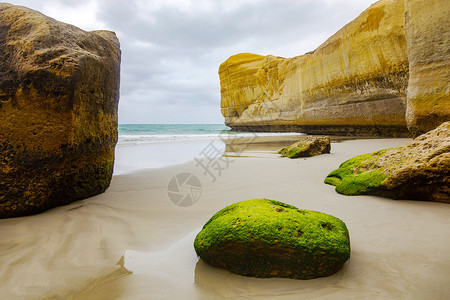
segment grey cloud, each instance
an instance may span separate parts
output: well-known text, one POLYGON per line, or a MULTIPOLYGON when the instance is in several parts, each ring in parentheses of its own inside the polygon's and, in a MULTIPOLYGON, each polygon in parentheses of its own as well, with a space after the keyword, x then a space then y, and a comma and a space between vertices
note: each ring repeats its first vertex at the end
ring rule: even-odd
MULTIPOLYGON (((367 0, 340 0, 334 4, 327 4, 325 0, 300 0, 296 1, 266 0, 249 2, 241 1, 236 9, 224 10, 227 0, 211 0, 211 10, 185 11, 176 6, 163 6, 157 10, 147 11, 141 8, 138 3, 149 5, 152 1, 92 0, 67 0, 63 1, 49 0, 34 1, 30 0, 20 0, 21 4, 29 4, 36 9, 42 9, 52 3, 65 4, 68 10, 95 1, 98 7, 97 18, 100 24, 105 24, 105 29, 116 31, 121 42, 122 54, 121 95, 119 116, 122 123, 144 122, 149 123, 158 122, 173 123, 190 121, 186 118, 191 117, 191 122, 208 122, 221 123, 218 66, 230 56, 240 52, 252 52, 265 55, 294 56, 314 49, 313 41, 329 36, 355 17, 372 2, 367 0), (304 40, 303 50, 298 48, 298 44, 304 40)), ((57 19, 57 15, 50 16, 57 19)))

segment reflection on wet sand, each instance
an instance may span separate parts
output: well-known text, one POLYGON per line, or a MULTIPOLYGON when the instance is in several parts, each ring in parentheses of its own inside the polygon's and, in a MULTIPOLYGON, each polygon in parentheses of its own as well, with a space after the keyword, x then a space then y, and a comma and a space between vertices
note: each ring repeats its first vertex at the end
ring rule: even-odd
MULTIPOLYGON (((277 151, 284 147, 286 147, 298 141, 300 137, 305 136, 301 134, 297 135, 281 136, 272 136, 258 137, 255 133, 255 136, 251 137, 232 138, 223 140, 225 143, 225 152, 230 153, 240 153, 258 151, 277 151)), ((332 143, 339 143, 345 141, 351 140, 355 140, 355 137, 348 136, 329 136, 332 143)), ((370 137, 366 139, 374 139, 370 137)))
POLYGON ((450 250, 448 218, 450 206, 445 204, 414 201, 398 201, 372 196, 347 197, 337 194, 332 186, 323 184, 324 177, 342 162, 356 155, 403 144, 410 139, 372 139, 347 141, 332 144, 331 154, 304 159, 283 159, 275 152, 280 146, 279 142, 289 143, 293 140, 276 141, 267 147, 257 143, 248 146, 245 155, 258 156, 251 158, 234 158, 230 167, 213 181, 193 162, 157 169, 144 170, 114 177, 111 186, 104 194, 28 217, 0 220, 0 299, 216 299, 229 298, 336 299, 445 299, 449 293, 450 263, 447 256, 450 250), (239 201, 262 197, 282 201, 304 209, 321 211, 338 217, 346 223, 350 233, 352 252, 349 262, 337 273, 329 277, 303 281, 287 279, 260 279, 240 276, 208 266, 198 259, 192 246, 195 236, 214 213, 228 205, 239 201), (188 171, 198 177, 202 185, 201 198, 191 207, 177 207, 169 199, 167 190, 169 181, 177 174, 188 171))

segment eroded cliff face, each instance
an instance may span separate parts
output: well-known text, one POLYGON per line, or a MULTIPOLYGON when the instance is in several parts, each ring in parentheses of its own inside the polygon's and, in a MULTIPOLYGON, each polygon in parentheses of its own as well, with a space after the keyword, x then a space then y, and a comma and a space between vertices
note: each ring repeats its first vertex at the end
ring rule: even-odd
POLYGON ((409 64, 409 83, 407 93, 407 110, 406 117, 409 129, 416 135, 426 132, 435 128, 445 121, 450 121, 450 2, 438 0, 405 0, 405 7, 406 12, 405 21, 405 29, 407 40, 409 64))
POLYGON ((24 7, 1 3, 0 8, 0 210, 0 218, 36 213, 48 208, 103 192, 109 185, 113 170, 114 150, 117 139, 117 108, 119 96, 120 51, 119 42, 114 33, 106 31, 87 32, 68 24, 62 23, 24 7))
POLYGON ((227 125, 235 129, 246 130, 288 130, 319 134, 381 135, 398 136, 407 135, 405 116, 406 106, 406 91, 408 83, 408 65, 406 41, 404 31, 404 1, 382 0, 373 5, 353 21, 345 26, 314 51, 294 58, 285 58, 270 56, 263 57, 251 54, 239 54, 231 57, 221 65, 219 71, 221 87, 221 109, 227 125))
MULTIPOLYGON (((383 0, 374 4, 353 21, 345 26, 314 51, 294 58, 286 58, 270 56, 264 57, 247 53, 232 56, 219 67, 221 90, 221 109, 227 125, 238 130, 265 131, 299 131, 314 134, 409 136, 405 116, 407 103, 407 90, 410 97, 418 89, 424 91, 420 85, 430 86, 434 74, 430 74, 428 82, 417 84, 419 88, 408 87, 409 67, 417 69, 417 64, 411 64, 408 57, 422 50, 413 51, 408 48, 405 33, 405 4, 403 0, 383 0)), ((431 43, 425 41, 433 38, 435 43, 441 43, 441 51, 437 54, 443 62, 440 68, 442 73, 446 72, 447 79, 438 79, 439 83, 432 88, 441 90, 444 85, 446 90, 442 96, 448 100, 448 73, 449 59, 444 57, 444 52, 448 47, 448 26, 443 28, 439 20, 435 20, 445 34, 438 38, 428 37, 423 41, 433 54, 431 43)), ((419 106, 428 116, 428 105, 408 104, 408 111, 415 111, 408 119, 410 125, 418 122, 410 120, 419 118, 419 106)), ((411 0, 406 2, 406 8, 413 16, 416 10, 428 5, 423 3, 411 9, 412 4, 407 3, 420 1, 411 0)), ((434 108, 448 117, 448 113, 441 106, 434 108)), ((423 77, 411 75, 412 81, 417 82, 423 77)), ((412 99, 412 103, 422 103, 426 101, 412 99)), ((433 122, 433 128, 440 124, 441 117, 438 122, 433 122)), ((440 19, 445 18, 446 14, 439 12, 440 19)), ((420 25, 409 22, 411 28, 420 25)), ((424 54, 419 57, 434 57, 424 54)), ((442 105, 446 101, 439 100, 442 105)), ((442 6, 449 6, 440 2, 442 6)))

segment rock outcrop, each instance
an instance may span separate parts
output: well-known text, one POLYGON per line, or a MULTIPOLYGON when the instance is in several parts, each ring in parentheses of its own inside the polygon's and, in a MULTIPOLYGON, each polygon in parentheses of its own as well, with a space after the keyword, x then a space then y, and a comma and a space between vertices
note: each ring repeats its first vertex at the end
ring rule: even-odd
POLYGON ((435 128, 441 122, 449 119, 449 46, 448 11, 450 5, 448 1, 434 1, 430 4, 419 0, 381 0, 370 7, 313 51, 293 58, 286 58, 245 53, 232 56, 219 67, 221 90, 221 110, 227 125, 236 130, 253 131, 295 131, 313 134, 387 136, 409 136, 406 119, 413 132, 420 132, 435 128), (406 36, 405 31, 405 4, 406 8, 406 36))
POLYGON ((1 3, 0 8, 0 111, 0 217, 11 217, 37 213, 49 208, 103 192, 109 185, 113 170, 114 150, 117 139, 117 110, 119 95, 120 51, 119 41, 113 32, 105 31, 86 32, 69 24, 62 23, 25 7, 1 3))
POLYGON ((339 168, 331 172, 324 182, 335 186, 337 192, 346 195, 355 195, 368 194, 389 197, 396 199, 426 200, 439 202, 450 203, 450 122, 445 122, 439 127, 420 136, 403 146, 395 148, 385 149, 377 152, 365 154, 355 157, 341 164, 339 168))
POLYGON ((407 92, 407 109, 406 118, 408 127, 414 135, 424 133, 435 128, 445 121, 450 121, 450 13, 450 2, 437 0, 424 1, 418 0, 405 0, 405 27, 409 64, 409 82, 407 92))
POLYGON ((202 260, 213 266, 223 268, 235 273, 247 276, 260 277, 285 277, 299 279, 309 279, 319 277, 328 276, 338 271, 350 256, 350 242, 347 228, 344 222, 333 216, 318 212, 298 209, 293 206, 277 201, 265 199, 255 199, 236 203, 229 206, 216 213, 204 226, 195 239, 194 246, 196 252, 202 260))
POLYGON ((291 158, 310 157, 328 153, 330 153, 331 148, 330 141, 330 137, 324 137, 306 136, 300 138, 299 141, 280 150, 279 153, 283 156, 291 158))

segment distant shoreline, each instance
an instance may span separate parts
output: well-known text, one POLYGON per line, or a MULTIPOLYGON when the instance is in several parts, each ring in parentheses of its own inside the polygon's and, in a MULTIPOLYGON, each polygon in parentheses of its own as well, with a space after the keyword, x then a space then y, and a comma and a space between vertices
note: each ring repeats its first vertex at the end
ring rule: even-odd
MULTIPOLYGON (((275 152, 295 142, 306 134, 293 132, 234 132, 228 129, 222 124, 133 124, 123 126, 119 131, 119 140, 115 151, 116 155, 114 175, 123 174, 145 169, 166 167, 190 161, 199 156, 202 151, 211 143, 222 152, 231 152, 235 156, 236 152, 255 151, 271 151, 275 152)), ((377 137, 370 136, 366 137, 350 136, 330 136, 331 142, 340 142, 348 140, 377 139, 377 137)))

